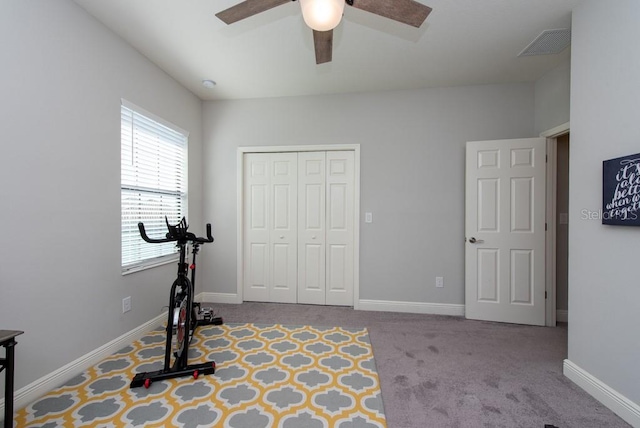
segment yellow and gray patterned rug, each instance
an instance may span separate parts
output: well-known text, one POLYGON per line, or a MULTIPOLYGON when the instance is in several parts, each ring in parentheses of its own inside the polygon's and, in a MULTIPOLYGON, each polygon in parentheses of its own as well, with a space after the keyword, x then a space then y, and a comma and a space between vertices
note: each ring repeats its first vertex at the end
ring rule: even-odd
POLYGON ((20 427, 226 427, 235 428, 298 427, 375 428, 386 427, 378 376, 367 330, 350 328, 241 324, 199 327, 191 343, 189 364, 216 360, 216 373, 195 379, 188 377, 155 382, 147 389, 143 387, 130 389, 129 384, 135 373, 158 370, 163 368, 165 328, 157 329, 16 413, 15 424, 20 427))

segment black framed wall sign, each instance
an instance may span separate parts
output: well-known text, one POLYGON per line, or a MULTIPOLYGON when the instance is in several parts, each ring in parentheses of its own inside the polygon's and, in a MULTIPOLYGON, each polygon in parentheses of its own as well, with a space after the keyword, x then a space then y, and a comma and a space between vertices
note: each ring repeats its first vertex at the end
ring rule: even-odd
POLYGON ((613 225, 617 225, 640 226, 640 153, 614 159, 603 161, 603 191, 602 224, 613 225))

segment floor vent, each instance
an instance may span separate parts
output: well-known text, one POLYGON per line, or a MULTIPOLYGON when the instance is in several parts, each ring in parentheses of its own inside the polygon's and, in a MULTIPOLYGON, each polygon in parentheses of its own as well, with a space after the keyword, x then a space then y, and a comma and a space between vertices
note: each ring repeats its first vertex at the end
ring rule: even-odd
POLYGON ((545 30, 524 49, 517 57, 526 56, 556 54, 561 52, 570 45, 571 39, 571 29, 556 29, 552 30, 545 30))

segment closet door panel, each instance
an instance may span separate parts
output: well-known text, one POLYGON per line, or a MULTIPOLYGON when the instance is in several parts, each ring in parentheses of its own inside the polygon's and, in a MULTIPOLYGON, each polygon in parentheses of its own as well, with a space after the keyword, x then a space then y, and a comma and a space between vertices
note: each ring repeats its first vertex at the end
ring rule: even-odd
POLYGON ((298 183, 299 187, 298 194, 298 299, 298 303, 315 304, 325 304, 325 276, 326 256, 325 241, 326 179, 325 152, 304 152, 298 154, 298 170, 299 174, 298 183))
POLYGON ((270 297, 269 301, 285 303, 297 303, 297 237, 298 229, 297 222, 298 205, 297 201, 298 195, 298 166, 297 153, 271 153, 270 199, 272 220, 270 238, 271 246, 270 285, 270 297))
POLYGON ((244 279, 243 290, 244 300, 269 301, 270 253, 270 238, 269 225, 270 221, 269 192, 269 186, 270 164, 268 155, 260 154, 245 154, 244 161, 244 254, 243 275, 244 279))
POLYGON ((350 151, 328 151, 326 155, 327 218, 326 227, 326 261, 326 304, 349 306, 353 305, 354 237, 354 193, 355 189, 354 152, 350 151))

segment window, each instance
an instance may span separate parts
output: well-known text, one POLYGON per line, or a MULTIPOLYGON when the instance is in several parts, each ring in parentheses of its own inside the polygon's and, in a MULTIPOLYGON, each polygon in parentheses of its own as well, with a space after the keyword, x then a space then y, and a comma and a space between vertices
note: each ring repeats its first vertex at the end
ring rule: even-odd
POLYGON ((166 233, 165 215, 172 224, 177 223, 183 216, 187 217, 187 133, 122 99, 121 114, 121 224, 122 272, 126 273, 135 271, 174 260, 176 253, 175 243, 149 244, 142 240, 138 228, 138 222, 143 222, 148 236, 162 239, 166 233))

